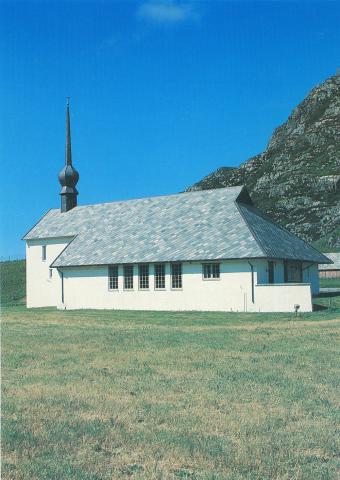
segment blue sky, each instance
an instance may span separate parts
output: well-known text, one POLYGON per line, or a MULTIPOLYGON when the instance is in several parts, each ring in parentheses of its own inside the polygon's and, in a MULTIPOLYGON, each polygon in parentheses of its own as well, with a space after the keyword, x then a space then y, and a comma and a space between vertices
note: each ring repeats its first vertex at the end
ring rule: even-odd
POLYGON ((84 204, 179 192, 220 166, 235 166, 263 150, 274 128, 286 120, 291 111, 313 87, 335 73, 340 65, 340 2, 284 2, 208 1, 204 2, 147 0, 143 1, 21 1, 0 3, 1 89, 1 157, 2 171, 1 194, 1 258, 23 256, 25 247, 19 238, 50 208, 60 207, 58 175, 64 162, 65 122, 65 96, 71 96, 72 147, 74 164, 80 173, 78 204, 84 204))

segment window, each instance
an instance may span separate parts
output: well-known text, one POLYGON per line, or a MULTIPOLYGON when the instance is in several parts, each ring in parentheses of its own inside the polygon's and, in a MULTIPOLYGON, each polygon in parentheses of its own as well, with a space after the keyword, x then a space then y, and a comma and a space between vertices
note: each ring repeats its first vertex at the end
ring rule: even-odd
POLYGON ((219 279, 220 277, 220 264, 218 263, 207 263, 203 264, 203 278, 206 279, 219 279))
POLYGON ((124 273, 124 289, 128 290, 133 289, 133 265, 124 265, 123 269, 124 273))
POLYGON ((181 289, 182 287, 182 264, 180 263, 174 263, 172 264, 171 265, 171 269, 172 285, 172 289, 181 289))
POLYGON ((293 261, 285 261, 284 264, 284 278, 285 282, 290 283, 301 283, 302 281, 302 264, 301 262, 293 261))
POLYGON ((53 278, 52 277, 53 271, 54 270, 50 268, 49 271, 49 279, 53 278))
POLYGON ((42 248, 42 261, 46 261, 46 245, 43 245, 42 248))
POLYGON ((143 264, 139 265, 139 289, 149 289, 149 265, 147 264, 143 264))
POLYGON ((118 265, 111 265, 113 266, 109 266, 108 273, 108 286, 109 290, 118 290, 118 265))
POLYGON ((272 261, 268 261, 268 282, 269 284, 273 284, 274 282, 274 262, 272 261))
POLYGON ((155 264, 154 269, 155 289, 165 289, 165 264, 161 263, 157 264, 155 264))

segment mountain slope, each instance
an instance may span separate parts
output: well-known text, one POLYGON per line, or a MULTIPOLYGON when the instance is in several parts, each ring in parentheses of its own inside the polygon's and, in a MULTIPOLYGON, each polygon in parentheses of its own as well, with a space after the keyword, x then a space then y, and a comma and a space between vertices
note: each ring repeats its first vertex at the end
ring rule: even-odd
POLYGON ((276 221, 291 231, 301 236, 308 241, 319 241, 327 247, 340 247, 340 79, 340 75, 332 77, 313 89, 305 99, 297 106, 284 124, 275 129, 265 151, 251 158, 237 168, 224 167, 220 168, 192 186, 188 191, 246 184, 256 205, 276 221))

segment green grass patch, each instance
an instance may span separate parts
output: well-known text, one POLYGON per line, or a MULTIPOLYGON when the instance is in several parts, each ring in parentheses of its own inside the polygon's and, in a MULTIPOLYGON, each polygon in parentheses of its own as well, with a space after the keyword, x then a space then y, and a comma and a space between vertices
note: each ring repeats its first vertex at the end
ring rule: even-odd
POLYGON ((26 264, 25 260, 0 262, 0 281, 1 305, 21 305, 25 303, 26 275, 26 264))
POLYGON ((320 287, 323 288, 340 288, 340 278, 332 278, 326 279, 328 278, 323 278, 321 279, 320 280, 320 287))
POLYGON ((58 311, 51 309, 26 310, 22 307, 5 307, 3 311, 3 371, 2 388, 3 439, 2 478, 14 480, 56 479, 102 480, 111 479, 284 480, 337 479, 339 439, 336 427, 339 420, 339 389, 336 381, 339 361, 340 296, 320 296, 317 301, 320 311, 295 317, 291 314, 251 314, 95 311, 58 311))

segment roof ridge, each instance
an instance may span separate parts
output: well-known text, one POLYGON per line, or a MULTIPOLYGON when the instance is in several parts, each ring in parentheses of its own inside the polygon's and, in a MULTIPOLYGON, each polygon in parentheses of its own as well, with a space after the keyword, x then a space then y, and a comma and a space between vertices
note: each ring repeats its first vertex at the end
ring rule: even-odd
MULTIPOLYGON (((182 196, 187 195, 192 195, 205 193, 210 192, 217 192, 226 190, 239 189, 243 189, 243 184, 238 186, 234 186, 208 189, 192 191, 187 191, 170 194, 157 195, 153 196, 141 197, 133 198, 122 200, 116 200, 105 202, 86 204, 82 205, 78 205, 71 210, 74 211, 85 207, 107 205, 109 204, 133 202, 145 200, 154 200, 167 197, 170 198, 182 196)), ((52 208, 53 211, 60 210, 57 208, 52 208)))
POLYGON ((260 240, 252 227, 249 222, 246 218, 243 212, 241 207, 244 206, 246 206, 246 204, 244 204, 235 200, 235 203, 240 214, 243 219, 249 230, 259 247, 262 252, 266 257, 268 256, 266 251, 260 240))

